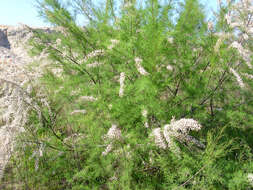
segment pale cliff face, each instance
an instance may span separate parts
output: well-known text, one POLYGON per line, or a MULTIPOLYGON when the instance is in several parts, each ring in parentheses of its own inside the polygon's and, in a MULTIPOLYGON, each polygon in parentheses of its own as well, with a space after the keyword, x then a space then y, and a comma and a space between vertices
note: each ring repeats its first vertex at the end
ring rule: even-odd
POLYGON ((25 45, 27 41, 31 36, 31 34, 28 30, 23 27, 14 27, 8 26, 10 27, 0 27, 0 77, 17 83, 20 84, 26 80, 25 77, 25 71, 24 69, 26 64, 32 61, 32 59, 28 55, 25 45))
MULTIPOLYGON (((23 126, 26 121, 26 117, 28 109, 22 100, 21 93, 22 95, 22 89, 26 91, 29 87, 30 81, 36 79, 40 74, 40 69, 36 70, 27 70, 25 67, 35 59, 28 56, 27 50, 31 47, 26 45, 26 42, 32 37, 32 33, 26 28, 22 26, 17 27, 11 26, 6 26, 0 25, 0 178, 2 177, 4 169, 8 161, 13 150, 15 136, 23 130, 23 126)), ((40 57, 34 58, 39 60, 42 58, 40 57)))
MULTIPOLYGON (((24 53, 24 51, 23 49, 26 42, 32 37, 32 33, 26 28, 27 27, 22 25, 16 26, 12 26, 0 25, 0 47, 10 48, 13 51, 11 52, 16 52, 17 54, 24 53), (18 49, 21 49, 22 46, 22 51, 18 49)), ((48 32, 52 31, 52 29, 47 27, 40 27, 42 28, 37 28, 35 29, 40 29, 46 32, 48 32)))
POLYGON ((21 122, 20 118, 24 112, 21 115, 17 114, 17 110, 22 111, 26 107, 22 107, 22 105, 18 104, 18 98, 17 93, 15 93, 15 89, 11 89, 10 83, 5 81, 9 81, 22 86, 27 79, 25 68, 25 56, 21 56, 25 54, 25 51, 22 47, 21 43, 18 43, 19 35, 22 30, 14 30, 13 28, 0 26, 0 178, 2 177, 4 169, 10 157, 11 153, 13 149, 13 143, 17 132, 21 130, 22 126, 20 126, 21 122), (17 52, 23 52, 20 54, 17 52))
MULTIPOLYGON (((24 84, 28 81, 39 76, 40 69, 32 71, 28 71, 26 68, 29 63, 36 61, 39 63, 45 58, 45 55, 34 57, 33 58, 28 55, 28 51, 31 47, 28 46, 27 41, 32 37, 32 33, 24 26, 6 26, 0 25, 0 78, 2 78, 16 83, 20 85, 24 84)), ((52 30, 49 28, 38 28, 47 32, 52 30)))

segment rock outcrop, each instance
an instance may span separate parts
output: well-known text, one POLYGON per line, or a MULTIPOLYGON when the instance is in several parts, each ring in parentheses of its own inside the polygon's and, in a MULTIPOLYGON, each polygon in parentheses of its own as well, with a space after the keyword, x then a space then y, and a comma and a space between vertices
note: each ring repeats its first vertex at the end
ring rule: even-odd
MULTIPOLYGON (((0 26, 0 180, 1 178, 5 167, 11 155, 13 148, 15 137, 18 133, 24 130, 23 126, 26 120, 27 108, 23 102, 23 91, 29 91, 29 81, 34 80, 38 76, 38 72, 36 70, 32 71, 27 69, 27 65, 35 60, 28 55, 27 50, 26 42, 31 38, 32 34, 29 30, 22 26, 17 27, 9 26, 0 26)), ((41 57, 37 57, 37 60, 41 59, 41 57)), ((48 27, 44 30, 47 31, 48 27)))
POLYGON ((8 48, 9 50, 10 46, 7 36, 7 29, 5 28, 1 29, 0 30, 0 45, 1 47, 8 48))

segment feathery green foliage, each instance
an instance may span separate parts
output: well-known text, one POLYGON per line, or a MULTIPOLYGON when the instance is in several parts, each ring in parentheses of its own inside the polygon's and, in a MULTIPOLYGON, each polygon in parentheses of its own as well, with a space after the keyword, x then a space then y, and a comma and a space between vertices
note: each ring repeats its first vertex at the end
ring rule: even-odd
MULTIPOLYGON (((55 31, 49 34, 34 30, 33 53, 43 52, 48 54, 51 62, 41 81, 42 88, 51 106, 46 106, 41 102, 42 119, 35 113, 31 112, 26 134, 20 136, 20 142, 13 160, 18 171, 15 176, 24 182, 24 189, 71 189, 75 190, 94 189, 153 189, 251 189, 246 175, 253 172, 252 152, 253 142, 251 137, 253 120, 252 81, 247 81, 246 88, 240 88, 230 71, 231 67, 247 71, 244 65, 236 65, 240 58, 236 51, 230 48, 227 41, 221 44, 217 52, 214 48, 219 40, 215 32, 226 30, 218 24, 212 30, 208 28, 203 9, 198 0, 186 0, 177 7, 177 1, 168 1, 148 0, 144 2, 132 0, 122 2, 107 0, 101 5, 89 0, 71 0, 69 6, 58 0, 38 0, 41 15, 55 27, 55 31), (164 125, 172 123, 173 116, 177 120, 184 118, 192 118, 201 124, 201 130, 189 132, 196 141, 173 138, 177 152, 169 148, 163 149, 157 146, 151 134, 156 127, 164 130, 164 125), (105 135, 114 124, 120 132, 119 138, 113 139, 105 135), (73 12, 81 14, 89 21, 87 25, 81 27, 76 24, 76 16, 73 12), (193 143, 197 141, 205 146, 200 148, 193 143), (53 72, 52 68, 60 70, 60 74, 53 72), (105 152, 111 145, 112 151, 105 152), (178 12, 176 22, 174 12, 178 12)), ((35 88, 34 95, 35 99, 40 90, 35 88)))

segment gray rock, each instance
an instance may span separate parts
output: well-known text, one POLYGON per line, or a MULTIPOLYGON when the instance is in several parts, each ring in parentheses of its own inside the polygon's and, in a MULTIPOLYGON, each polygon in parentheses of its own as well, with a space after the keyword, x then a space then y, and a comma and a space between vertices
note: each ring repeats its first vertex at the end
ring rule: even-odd
POLYGON ((10 44, 8 40, 7 33, 7 29, 0 29, 0 46, 10 49, 10 44))

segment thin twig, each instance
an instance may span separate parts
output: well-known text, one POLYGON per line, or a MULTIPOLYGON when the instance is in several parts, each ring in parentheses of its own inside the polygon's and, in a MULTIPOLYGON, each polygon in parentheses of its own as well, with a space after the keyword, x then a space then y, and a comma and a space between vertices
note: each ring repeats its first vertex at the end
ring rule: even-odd
POLYGON ((200 169, 192 176, 186 181, 182 184, 179 186, 184 186, 189 183, 192 179, 200 173, 207 165, 204 166, 200 169))

